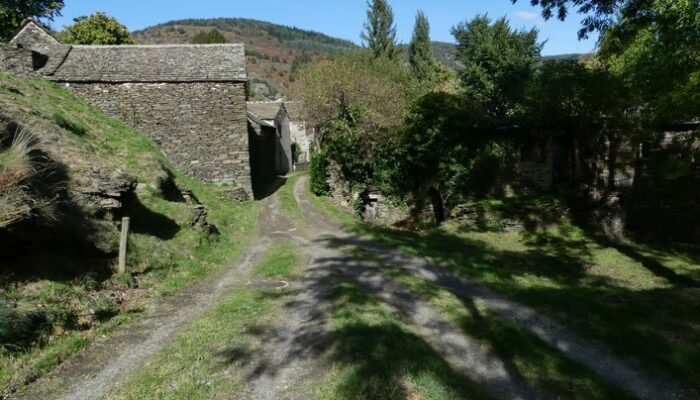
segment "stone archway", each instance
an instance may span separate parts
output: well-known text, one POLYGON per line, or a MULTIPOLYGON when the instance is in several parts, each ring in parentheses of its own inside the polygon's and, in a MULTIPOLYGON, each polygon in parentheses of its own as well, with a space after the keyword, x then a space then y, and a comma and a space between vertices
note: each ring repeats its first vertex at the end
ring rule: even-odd
POLYGON ((442 196, 436 187, 432 186, 428 189, 428 196, 430 200, 432 207, 434 217, 435 221, 438 225, 442 224, 446 219, 444 203, 442 196))

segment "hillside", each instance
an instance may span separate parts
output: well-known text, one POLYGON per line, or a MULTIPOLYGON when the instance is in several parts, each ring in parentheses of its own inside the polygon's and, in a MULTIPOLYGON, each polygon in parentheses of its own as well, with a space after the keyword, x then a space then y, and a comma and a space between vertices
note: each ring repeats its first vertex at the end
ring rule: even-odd
MULTIPOLYGON (((141 30, 132 33, 136 42, 142 44, 177 44, 190 43, 197 34, 214 28, 220 31, 230 43, 245 43, 253 99, 275 99, 285 94, 290 82, 301 67, 306 63, 326 57, 332 53, 360 48, 356 44, 350 41, 336 38, 317 32, 250 19, 234 18, 219 18, 215 19, 190 19, 171 21, 141 30)), ((454 68, 458 66, 455 60, 456 47, 451 43, 434 42, 434 51, 437 59, 454 68)))
POLYGON ((282 97, 294 75, 303 64, 326 56, 330 53, 357 48, 354 43, 315 32, 250 19, 232 18, 220 18, 216 19, 191 19, 171 21, 132 33, 135 41, 142 44, 173 44, 190 43, 193 37, 201 32, 215 28, 221 32, 230 43, 245 43, 249 76, 252 83, 251 88, 255 99, 269 98, 273 99, 282 97))

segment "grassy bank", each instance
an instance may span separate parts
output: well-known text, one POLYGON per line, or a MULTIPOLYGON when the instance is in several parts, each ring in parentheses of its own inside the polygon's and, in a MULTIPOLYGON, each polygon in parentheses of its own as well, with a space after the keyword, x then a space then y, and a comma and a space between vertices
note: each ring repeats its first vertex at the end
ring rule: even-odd
MULTIPOLYGON (((149 365, 135 372, 111 397, 117 399, 228 399, 245 390, 247 377, 242 371, 246 371, 246 362, 256 353, 263 351, 265 346, 261 333, 265 328, 274 324, 277 313, 282 311, 285 293, 244 287, 236 289, 219 304, 196 321, 192 327, 182 334, 170 345, 159 353, 149 365)), ((268 248, 254 267, 253 276, 260 279, 287 279, 293 277, 306 259, 300 249, 292 244, 283 242, 268 248)))
MULTIPOLYGON (((642 367, 683 382, 700 391, 700 377, 697 373, 700 363, 700 263, 691 256, 639 244, 612 245, 568 223, 524 232, 478 232, 454 225, 419 233, 402 231, 363 224, 337 207, 327 198, 312 198, 314 202, 331 217, 339 220, 358 233, 368 235, 391 247, 398 248, 410 254, 427 257, 449 268, 458 274, 484 283, 496 290, 546 313, 587 337, 601 341, 617 354, 632 360, 642 367)), ((489 332, 473 323, 475 316, 462 318, 468 331, 500 347, 504 341, 531 346, 513 327, 485 319, 483 323, 496 329, 489 332)), ((590 393, 591 398, 601 398, 598 390, 586 391, 587 382, 582 380, 582 393, 590 393)), ((553 385, 569 367, 562 363, 564 369, 552 373, 553 385)), ((531 371, 552 366, 544 357, 541 365, 533 364, 531 371)))
POLYGON ((297 229, 305 229, 306 226, 303 215, 295 199, 294 192, 297 183, 304 174, 302 173, 297 173, 289 176, 283 186, 279 188, 278 192, 276 193, 280 208, 282 212, 297 229))
MULTIPOLYGON (((183 289, 225 266, 244 250, 255 233, 259 206, 253 202, 240 204, 231 201, 227 193, 231 188, 201 183, 178 172, 146 136, 107 116, 81 99, 45 80, 21 78, 0 72, 0 106, 2 116, 30 127, 41 140, 40 149, 60 168, 63 188, 73 190, 86 184, 96 170, 106 175, 121 172, 138 180, 137 204, 128 211, 132 221, 128 258, 128 275, 112 275, 113 259, 108 256, 75 254, 53 250, 21 254, 11 259, 0 259, 2 270, 0 280, 0 396, 36 379, 70 356, 140 311, 150 298, 167 295, 183 289), (193 208, 185 202, 170 198, 163 190, 165 180, 187 187, 208 210, 208 220, 221 234, 213 237, 189 226, 193 208)), ((111 246, 118 235, 118 227, 80 214, 94 229, 86 240, 111 246)), ((74 216, 62 223, 77 223, 74 216)))

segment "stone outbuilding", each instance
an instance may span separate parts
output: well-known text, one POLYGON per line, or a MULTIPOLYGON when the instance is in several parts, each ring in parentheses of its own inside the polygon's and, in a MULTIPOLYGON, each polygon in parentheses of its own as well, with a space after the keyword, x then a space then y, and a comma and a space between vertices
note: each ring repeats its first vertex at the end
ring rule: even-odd
POLYGON ((309 162, 313 144, 314 134, 313 130, 309 128, 303 116, 302 107, 302 103, 295 101, 286 101, 282 103, 283 111, 282 115, 286 120, 282 122, 282 126, 289 125, 290 137, 292 144, 296 144, 297 155, 293 155, 295 167, 309 162))
POLYGON ((160 146, 170 160, 183 172, 208 182, 238 184, 252 195, 250 150, 246 110, 246 85, 247 75, 244 48, 241 44, 187 45, 70 46, 61 44, 40 26, 30 20, 10 42, 0 47, 0 70, 24 75, 41 76, 58 84, 100 108, 110 115, 145 133, 160 146))
MULTIPOLYGON (((251 152, 263 158, 264 162, 259 165, 254 164, 253 169, 264 176, 284 175, 293 169, 291 142, 289 127, 282 104, 278 101, 272 102, 247 102, 247 108, 248 124, 252 142, 251 152), (271 143, 275 143, 272 156, 269 151, 271 143)), ((254 157, 255 161, 260 158, 254 157)))

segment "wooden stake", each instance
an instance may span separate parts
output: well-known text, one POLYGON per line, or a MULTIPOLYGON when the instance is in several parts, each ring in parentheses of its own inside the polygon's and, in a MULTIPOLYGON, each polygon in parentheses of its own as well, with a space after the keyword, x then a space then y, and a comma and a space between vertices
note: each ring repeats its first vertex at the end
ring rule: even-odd
POLYGON ((119 251, 118 273, 122 274, 126 273, 126 258, 128 238, 130 219, 129 217, 122 217, 121 232, 119 251))

